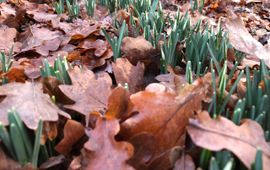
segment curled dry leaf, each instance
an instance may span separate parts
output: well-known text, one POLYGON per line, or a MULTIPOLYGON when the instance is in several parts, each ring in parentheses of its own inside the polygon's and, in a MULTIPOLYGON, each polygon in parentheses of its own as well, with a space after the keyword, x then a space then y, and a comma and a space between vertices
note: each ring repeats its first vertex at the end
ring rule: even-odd
POLYGON ((24 83, 27 78, 24 72, 24 68, 22 66, 20 67, 12 67, 7 73, 1 74, 5 77, 8 78, 8 82, 19 82, 24 83))
POLYGON ((52 51, 56 51, 60 46, 62 42, 63 36, 62 38, 63 35, 61 31, 52 31, 47 28, 43 27, 41 27, 38 25, 31 25, 28 30, 23 33, 21 37, 22 43, 22 51, 20 52, 24 52, 33 51, 43 56, 48 56, 49 52, 52 51))
POLYGON ((138 62, 136 66, 134 66, 125 58, 119 58, 121 59, 117 59, 116 62, 112 64, 113 70, 115 77, 117 83, 123 85, 127 82, 129 90, 132 94, 133 93, 137 92, 143 88, 144 82, 144 65, 140 62, 138 62))
POLYGON ((208 149, 212 151, 219 151, 223 149, 226 149, 234 153, 244 164, 247 168, 251 169, 251 166, 255 159, 256 153, 259 148, 263 151, 263 169, 270 169, 270 148, 269 144, 265 141, 263 129, 261 127, 257 122, 250 120, 246 120, 239 126, 236 125, 231 121, 223 117, 219 117, 215 120, 210 118, 209 114, 206 112, 202 112, 198 114, 198 119, 190 119, 190 122, 187 128, 187 130, 192 139, 193 142, 200 147, 208 149))
POLYGON ((128 109, 129 99, 129 94, 127 90, 124 87, 120 86, 112 90, 111 94, 108 99, 108 109, 105 116, 115 118, 122 119, 128 115, 123 115, 125 114, 127 109, 128 109))
POLYGON ((193 85, 185 86, 181 93, 177 95, 170 93, 164 92, 142 91, 135 94, 131 95, 130 99, 132 104, 133 104, 132 111, 139 113, 124 121, 121 125, 121 130, 120 135, 124 137, 127 140, 131 140, 135 136, 141 133, 148 133, 152 135, 154 139, 152 145, 155 149, 152 153, 148 153, 145 157, 143 156, 139 159, 144 160, 142 159, 148 160, 145 163, 150 161, 159 156, 166 151, 177 145, 181 146, 183 143, 182 137, 185 131, 186 126, 188 123, 188 119, 193 116, 193 112, 201 110, 201 103, 206 97, 211 87, 211 75, 207 74, 206 76, 202 78, 195 81, 193 85), (165 139, 171 139, 169 140, 163 140, 165 139))
POLYGON ((117 119, 108 119, 99 117, 96 123, 95 129, 89 132, 89 140, 85 143, 84 147, 86 150, 86 155, 88 159, 87 164, 85 169, 92 170, 104 169, 113 170, 133 170, 133 168, 125 162, 133 155, 133 147, 130 143, 124 142, 119 142, 115 140, 115 135, 119 132, 120 128, 119 123, 117 119))
POLYGON ((179 93, 187 83, 186 79, 185 79, 184 75, 178 75, 173 72, 172 72, 168 74, 163 74, 156 76, 156 80, 157 80, 162 83, 165 87, 166 85, 167 91, 169 91, 175 93, 179 93))
POLYGON ((88 20, 86 20, 77 19, 71 23, 62 22, 59 20, 52 20, 52 27, 64 31, 66 35, 70 37, 70 40, 79 40, 83 39, 96 32, 99 30, 99 25, 97 24, 93 25, 92 26, 88 20))
POLYGON ((60 110, 51 100, 49 96, 43 93, 41 84, 27 82, 25 83, 11 83, 1 86, 0 87, 0 95, 2 99, 0 105, 0 120, 4 125, 8 125, 8 116, 7 111, 14 107, 19 114, 22 120, 28 128, 32 129, 36 129, 38 126, 39 119, 46 121, 57 121, 59 116, 57 115, 59 114, 65 117, 70 118, 68 114, 60 110))
POLYGON ((84 136, 85 132, 84 130, 84 126, 79 123, 79 122, 72 120, 68 120, 64 127, 64 138, 56 145, 55 150, 59 153, 66 155, 67 154, 72 150, 72 146, 80 139, 84 136))
POLYGON ((154 49, 154 48, 151 43, 146 40, 143 36, 140 36, 135 38, 131 37, 125 37, 122 42, 122 45, 121 49, 125 54, 125 55, 133 65, 136 65, 139 61, 143 62, 146 66, 154 62, 154 63, 158 63, 160 58, 156 57, 158 53, 158 50, 154 49))
POLYGON ((69 70, 69 75, 71 79, 72 83, 72 85, 60 85, 59 87, 62 92, 68 97, 75 102, 77 102, 73 105, 65 105, 65 108, 73 110, 78 112, 86 116, 88 116, 91 112, 98 111, 105 111, 107 107, 108 98, 111 93, 111 89, 112 83, 110 76, 106 73, 102 73, 98 75, 96 75, 91 71, 85 68, 81 69, 77 67, 73 68, 75 69, 69 70))
POLYGON ((229 33, 229 38, 230 42, 234 48, 245 53, 249 54, 248 59, 258 61, 259 59, 263 59, 269 67, 270 65, 270 50, 265 46, 264 46, 258 41, 252 37, 252 36, 245 27, 244 23, 240 17, 231 12, 231 16, 227 19, 226 23, 226 27, 229 33))

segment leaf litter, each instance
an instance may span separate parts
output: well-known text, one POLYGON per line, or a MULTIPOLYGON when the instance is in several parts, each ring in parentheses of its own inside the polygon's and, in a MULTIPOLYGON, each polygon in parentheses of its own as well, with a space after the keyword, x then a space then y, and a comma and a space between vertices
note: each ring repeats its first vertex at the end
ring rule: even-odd
POLYGON ((269 169, 270 161, 269 109, 267 105, 270 93, 269 78, 269 39, 270 35, 269 2, 265 1, 151 1, 146 0, 124 3, 97 2, 93 5, 90 0, 82 1, 44 1, 7 0, 0 3, 0 60, 1 64, 0 107, 1 168, 77 169, 179 169, 192 170, 197 168, 204 169, 240 169, 252 169, 256 168, 269 169), (8 141, 14 138, 14 125, 8 113, 11 109, 16 110, 22 123, 17 120, 20 135, 31 137, 30 143, 38 150, 38 164, 27 162, 23 164, 12 156, 12 151, 18 147, 8 145, 8 141), (219 34, 219 28, 228 34, 228 44, 224 41, 226 34, 219 34), (118 44, 116 50, 111 43, 112 39, 118 44), (127 27, 121 32, 122 23, 127 23, 127 27), (63 82, 63 77, 70 79, 70 83, 63 82), (120 34, 124 36, 122 42, 117 38, 120 34), (39 129, 41 119, 44 129, 39 129), (115 58, 116 53, 120 54, 121 58, 115 58), (171 60, 168 56, 174 56, 176 60, 171 60), (104 35, 104 30, 111 38, 104 35), (41 138, 36 137, 41 131, 41 138), (27 131, 20 129, 25 126, 27 131), (238 79, 244 73, 244 77, 238 79))

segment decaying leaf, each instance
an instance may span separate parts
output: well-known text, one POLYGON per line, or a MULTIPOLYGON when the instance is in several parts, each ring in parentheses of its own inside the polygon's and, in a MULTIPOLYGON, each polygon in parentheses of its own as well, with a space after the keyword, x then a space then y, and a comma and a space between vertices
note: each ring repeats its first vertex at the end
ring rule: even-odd
MULTIPOLYGON (((153 159, 168 150, 175 146, 179 145, 179 146, 183 145, 182 137, 185 131, 186 126, 188 123, 188 119, 193 116, 193 112, 201 110, 201 102, 206 98, 207 94, 211 87, 211 75, 207 74, 204 78, 197 80, 193 85, 185 86, 181 93, 177 95, 169 93, 163 91, 159 92, 147 91, 142 91, 135 94, 131 95, 130 99, 133 106, 132 111, 139 113, 124 121, 121 125, 121 136, 125 137, 128 141, 132 139, 132 137, 144 132, 153 135, 153 144, 150 146, 154 146, 155 150, 153 152, 151 157, 149 159, 149 154, 147 155, 148 161, 153 159), (171 139, 169 140, 163 140, 165 139, 171 139)), ((145 159, 143 156, 141 159, 145 159)))
POLYGON ((17 32, 15 28, 8 28, 4 26, 1 26, 0 29, 0 50, 9 51, 12 47, 13 45, 14 47, 14 51, 18 52, 21 46, 21 43, 17 42, 16 43, 14 42, 17 35, 17 32))
POLYGON ((91 71, 85 68, 81 69, 77 67, 73 68, 75 69, 69 71, 69 73, 72 83, 72 85, 60 85, 59 87, 62 92, 68 97, 72 100, 76 102, 74 105, 65 105, 65 108, 67 108, 78 112, 84 115, 88 116, 91 112, 96 111, 105 111, 107 107, 108 98, 111 92, 111 88, 112 82, 110 76, 106 73, 101 73, 100 75, 96 75, 91 71))
POLYGON ((36 129, 38 126, 39 119, 46 121, 57 121, 59 116, 57 115, 59 114, 68 118, 71 118, 68 114, 60 110, 51 100, 49 96, 43 93, 41 84, 27 82, 25 83, 11 83, 1 86, 0 87, 0 95, 3 99, 0 104, 0 120, 4 125, 8 125, 8 118, 7 111, 14 107, 19 114, 21 118, 28 128, 32 129, 36 129))
POLYGON ((76 121, 72 120, 68 120, 66 124, 65 123, 64 132, 64 138, 56 145, 55 149, 57 152, 65 155, 69 153, 69 151, 71 151, 73 145, 81 138, 82 138, 85 133, 83 125, 76 121))
POLYGON ((132 93, 134 93, 142 89, 142 88, 144 84, 144 77, 143 79, 144 73, 144 66, 142 63, 138 62, 136 66, 134 66, 125 58, 119 58, 121 59, 117 59, 115 63, 112 64, 113 70, 116 80, 117 83, 123 85, 126 83, 128 84, 129 91, 132 93))
POLYGON ((130 170, 134 169, 129 165, 125 162, 133 155, 133 147, 130 143, 124 142, 117 142, 115 139, 115 135, 119 132, 120 128, 119 123, 117 119, 108 119, 99 117, 96 123, 95 129, 89 132, 89 140, 85 143, 84 147, 86 150, 86 154, 88 159, 87 161, 87 165, 85 169, 92 170, 96 169, 121 170, 130 170))
POLYGON ((135 65, 140 61, 144 63, 145 65, 149 65, 149 63, 158 62, 156 61, 160 59, 157 57, 156 57, 158 52, 157 51, 152 45, 151 43, 147 41, 144 37, 140 36, 136 38, 130 37, 125 37, 123 40, 121 49, 132 64, 135 65))
POLYGON ((226 24, 226 28, 228 29, 230 42, 233 46, 235 48, 238 50, 248 54, 250 56, 246 56, 251 60, 259 61, 257 60, 262 59, 263 59, 269 67, 270 65, 270 50, 265 46, 264 46, 258 41, 252 37, 252 36, 245 27, 243 22, 241 18, 232 13, 230 18, 228 18, 226 24))
POLYGON ((1 147, 0 149, 0 168, 1 170, 16 169, 22 169, 22 166, 17 162, 13 160, 6 156, 6 155, 2 149, 1 147))
POLYGON ((191 156, 189 155, 185 155, 184 153, 176 162, 174 168, 174 170, 195 170, 195 165, 193 161, 191 156))
POLYGON ((232 152, 243 162, 246 167, 251 168, 251 164, 254 162, 256 153, 259 148, 263 151, 263 169, 270 169, 270 148, 269 144, 265 141, 264 134, 263 130, 259 124, 254 121, 248 119, 244 120, 240 126, 235 125, 233 122, 223 117, 219 117, 215 120, 211 118, 207 112, 202 112, 198 114, 198 119, 190 119, 190 122, 187 128, 187 130, 192 139, 195 144, 201 147, 214 151, 219 151, 223 149, 226 149, 232 152))
POLYGON ((127 90, 124 87, 120 86, 112 90, 111 94, 108 99, 108 108, 106 114, 107 118, 108 117, 116 118, 121 119, 119 118, 123 119, 123 118, 128 115, 123 115, 125 114, 127 109, 128 109, 129 99, 129 94, 127 90))
POLYGON ((52 31, 47 28, 43 27, 41 27, 38 25, 32 25, 30 28, 23 33, 21 38, 22 40, 22 48, 21 52, 34 51, 43 56, 48 56, 49 52, 52 51, 56 51, 60 46, 62 42, 63 38, 62 36, 63 36, 62 32, 55 30, 57 31, 52 31))

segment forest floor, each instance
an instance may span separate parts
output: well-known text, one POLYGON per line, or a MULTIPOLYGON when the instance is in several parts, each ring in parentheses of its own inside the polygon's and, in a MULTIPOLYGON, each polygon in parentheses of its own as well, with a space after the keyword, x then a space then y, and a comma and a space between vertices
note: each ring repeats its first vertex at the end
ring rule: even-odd
POLYGON ((206 169, 217 170, 236 170, 241 169, 266 170, 270 169, 270 40, 270 0, 230 0, 222 1, 206 0, 202 1, 138 0, 98 0, 61 0, 57 1, 47 0, 1 0, 0 5, 0 138, 0 169, 62 169, 117 170, 136 169, 163 170, 167 169, 184 170, 206 169))

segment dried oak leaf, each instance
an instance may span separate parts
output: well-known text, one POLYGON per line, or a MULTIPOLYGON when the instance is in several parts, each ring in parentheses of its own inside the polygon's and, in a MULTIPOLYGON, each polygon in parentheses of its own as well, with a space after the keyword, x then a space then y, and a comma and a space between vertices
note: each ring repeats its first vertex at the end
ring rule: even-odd
POLYGON ((128 105, 130 101, 129 98, 129 93, 124 87, 120 86, 115 88, 114 88, 111 93, 111 94, 108 99, 108 108, 106 112, 106 116, 109 117, 120 119, 124 119, 126 117, 124 116, 129 116, 127 115, 125 115, 127 108, 128 110, 128 105))
POLYGON ((92 26, 88 20, 85 20, 77 19, 71 23, 63 22, 62 22, 58 19, 59 20, 54 19, 56 20, 52 20, 52 27, 63 31, 67 34, 66 35, 70 37, 70 40, 79 40, 83 39, 96 32, 99 31, 99 25, 97 24, 93 25, 92 26))
POLYGON ((112 64, 113 70, 115 77, 117 83, 123 85, 126 83, 128 84, 129 90, 132 93, 139 92, 137 91, 142 90, 144 83, 144 77, 143 79, 144 73, 144 65, 140 62, 138 62, 136 66, 134 66, 125 58, 119 58, 121 59, 117 59, 115 63, 112 64))
POLYGON ((185 86, 183 90, 177 96, 173 93, 155 91, 142 91, 135 94, 131 95, 130 100, 133 105, 132 112, 136 112, 139 113, 124 121, 121 125, 121 129, 120 136, 127 140, 127 141, 132 140, 133 137, 142 133, 147 133, 153 135, 153 144, 150 146, 154 146, 155 150, 145 156, 148 158, 140 157, 146 161, 144 163, 149 162, 163 153, 177 145, 183 145, 182 137, 185 131, 185 129, 188 123, 188 119, 193 116, 193 112, 201 110, 202 106, 201 102, 206 98, 211 87, 211 75, 207 74, 206 76, 194 82, 194 84, 192 85, 185 86))
POLYGON ((57 152, 65 155, 69 153, 70 150, 71 152, 72 147, 77 141, 83 137, 85 133, 84 128, 84 126, 78 122, 73 120, 68 120, 64 127, 64 138, 56 145, 55 149, 57 152))
POLYGON ((146 40, 143 36, 140 36, 135 38, 131 37, 125 37, 123 40, 122 44, 121 49, 125 54, 125 55, 133 65, 136 65, 139 61, 143 62, 146 66, 150 64, 151 63, 158 63, 160 59, 156 56, 158 56, 158 51, 154 48, 150 42, 146 40))
POLYGON ((14 42, 17 35, 17 32, 15 28, 8 28, 4 26, 1 26, 0 29, 0 50, 9 51, 12 47, 13 46, 14 46, 13 50, 15 51, 13 52, 18 52, 21 46, 21 43, 17 42, 14 42))
POLYGON ((46 121, 57 121, 59 116, 57 114, 70 118, 68 114, 60 110, 51 100, 49 96, 43 93, 41 84, 37 84, 28 82, 24 83, 11 83, 1 86, 0 87, 0 94, 1 98, 4 97, 0 104, 0 121, 5 125, 9 125, 7 111, 13 107, 17 110, 22 120, 28 128, 32 129, 36 129, 38 126, 39 119, 46 121))
POLYGON ((87 161, 87 165, 85 169, 92 170, 98 169, 119 170, 131 170, 135 169, 125 162, 133 155, 133 147, 130 143, 124 142, 119 142, 115 140, 115 135, 119 132, 120 128, 119 123, 117 119, 108 119, 99 117, 96 123, 96 126, 94 130, 89 131, 89 140, 85 143, 84 147, 86 150, 86 155, 88 159, 87 161))
POLYGON ((101 73, 96 75, 91 71, 85 68, 81 69, 77 67, 73 68, 75 69, 69 71, 69 75, 71 79, 72 83, 72 85, 60 85, 59 87, 62 92, 69 98, 75 102, 77 102, 73 105, 65 105, 65 108, 73 110, 78 112, 86 116, 88 116, 91 112, 96 111, 105 111, 107 107, 108 98, 111 92, 112 81, 110 77, 107 73, 101 73))
POLYGON ((251 164, 255 161, 256 152, 259 148, 263 151, 263 169, 270 169, 270 148, 269 144, 265 141, 264 134, 263 130, 259 124, 254 121, 248 119, 244 120, 240 126, 235 125, 233 122, 223 117, 219 117, 215 120, 211 118, 207 112, 202 112, 198 114, 197 119, 190 119, 190 122, 187 128, 187 130, 192 139, 193 142, 200 147, 208 149, 212 151, 219 151, 223 149, 226 149, 234 153, 244 164, 247 168, 251 169, 251 164))
POLYGON ((247 59, 250 60, 258 61, 262 58, 269 67, 270 65, 270 49, 265 46, 264 46, 258 41, 254 38, 252 36, 245 27, 245 26, 242 20, 239 16, 237 16, 232 12, 231 11, 231 16, 227 18, 226 25, 227 31, 228 29, 230 43, 231 43, 234 48, 238 50, 248 54, 247 59))
POLYGON ((24 72, 24 68, 21 66, 19 67, 11 67, 11 69, 6 73, 2 74, 2 76, 6 77, 8 80, 8 82, 19 82, 24 83, 27 78, 24 72))
POLYGON ((47 28, 43 27, 41 27, 38 25, 31 25, 25 32, 21 34, 21 38, 20 38, 22 42, 22 49, 21 54, 22 52, 25 53, 31 51, 33 51, 43 56, 48 56, 50 52, 58 50, 63 40, 63 33, 60 31, 52 31, 47 28))

